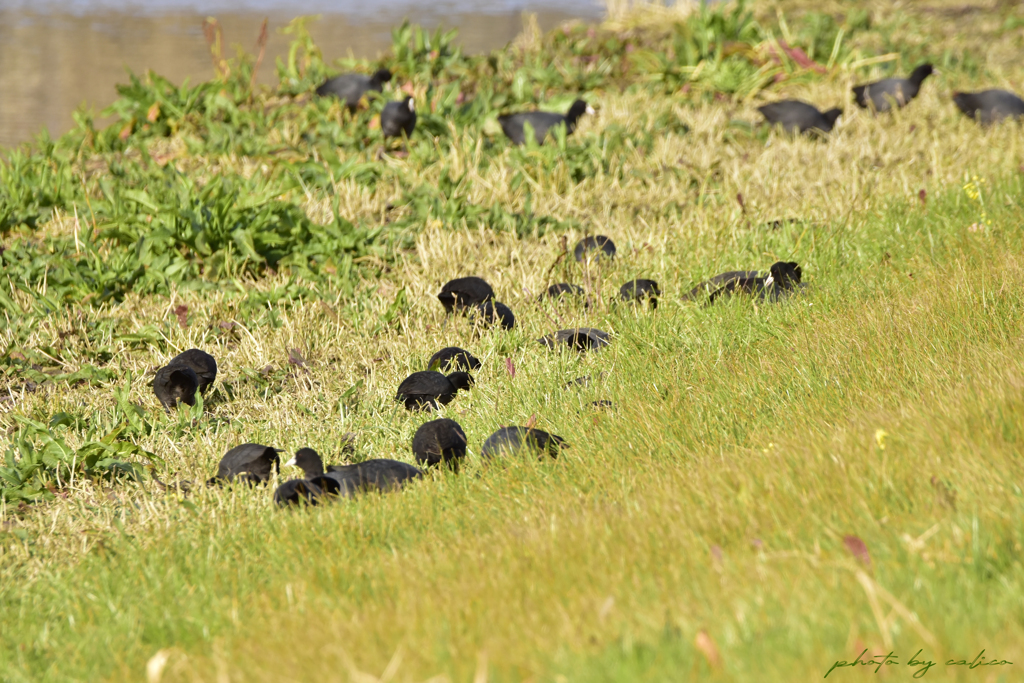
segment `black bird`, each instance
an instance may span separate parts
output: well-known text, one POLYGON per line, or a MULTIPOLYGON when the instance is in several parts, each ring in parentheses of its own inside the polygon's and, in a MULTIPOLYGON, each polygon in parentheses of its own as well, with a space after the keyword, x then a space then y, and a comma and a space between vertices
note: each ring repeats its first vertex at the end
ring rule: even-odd
POLYGON ((273 500, 279 506, 305 504, 312 506, 317 504, 317 500, 323 493, 322 489, 316 484, 306 479, 293 479, 279 485, 274 493, 273 500))
POLYGON ((495 298, 495 293, 489 284, 481 278, 473 276, 452 279, 443 286, 437 297, 443 305, 447 313, 463 310, 473 307, 495 298))
POLYGON ((381 128, 385 137, 411 137, 417 121, 413 97, 406 96, 401 102, 394 101, 387 103, 381 114, 381 128))
POLYGON ((431 421, 421 425, 415 434, 411 445, 412 451, 418 463, 427 466, 432 466, 443 463, 455 470, 458 469, 459 461, 465 457, 467 448, 467 438, 463 429, 456 421, 446 418, 431 421))
POLYGON ((856 86, 852 90, 855 96, 856 103, 863 108, 871 106, 878 112, 889 112, 894 102, 897 108, 904 106, 917 96, 924 80, 934 72, 931 64, 922 64, 914 69, 909 78, 888 78, 875 82, 856 86))
POLYGON ((272 471, 279 470, 280 462, 277 449, 259 444, 251 443, 246 443, 231 449, 224 455, 219 464, 217 475, 206 483, 215 484, 224 482, 241 481, 253 484, 266 482, 270 478, 272 471))
POLYGON ((195 372, 189 366, 172 364, 163 367, 158 370, 154 379, 153 387, 155 394, 162 404, 168 411, 177 405, 178 400, 190 406, 195 405, 195 395, 200 385, 200 381, 195 372))
POLYGON ((513 329, 515 325, 515 317, 510 308, 501 302, 493 301, 487 301, 476 306, 475 311, 486 324, 491 325, 498 323, 502 329, 507 330, 513 329))
POLYGON ((601 235, 595 236, 588 236, 580 240, 574 247, 574 257, 577 262, 582 262, 592 252, 599 252, 595 255, 599 257, 603 256, 610 258, 614 257, 616 253, 616 247, 613 241, 609 237, 601 235))
POLYGON ((206 390, 214 383, 217 375, 217 363, 213 356, 199 349, 193 348, 180 353, 170 361, 167 365, 183 365, 192 369, 198 378, 200 391, 205 394, 206 390))
POLYGON ((550 130, 559 125, 566 125, 566 136, 573 133, 580 118, 585 113, 593 114, 595 110, 582 100, 576 100, 565 115, 549 112, 536 111, 498 116, 498 121, 507 137, 518 145, 525 144, 526 140, 524 124, 528 122, 534 130, 534 138, 538 145, 542 143, 550 130))
POLYGON ((729 271, 717 275, 700 283, 683 296, 681 300, 694 300, 701 297, 708 296, 713 292, 732 281, 759 277, 760 273, 757 271, 729 271))
POLYGON ((581 286, 566 283, 559 283, 549 286, 545 292, 540 294, 538 298, 538 302, 542 302, 546 299, 558 299, 566 295, 574 297, 582 297, 586 294, 581 286))
POLYGON ((421 410, 438 409, 438 404, 446 405, 454 399, 458 390, 463 389, 467 390, 473 385, 473 379, 467 372, 455 372, 446 376, 439 372, 433 371, 419 371, 410 375, 400 384, 395 399, 404 403, 406 408, 410 410, 421 410))
POLYGON ((387 459, 375 459, 349 465, 337 465, 329 466, 325 469, 321 458, 317 452, 309 447, 298 450, 295 458, 287 463, 301 468, 307 480, 320 488, 324 493, 347 498, 368 489, 383 492, 399 488, 408 480, 421 477, 422 473, 418 468, 403 462, 387 459))
POLYGON ((501 427, 485 441, 481 449, 481 456, 485 458, 491 458, 504 453, 513 454, 523 449, 529 449, 542 455, 546 452, 552 457, 556 457, 558 449, 568 447, 563 438, 538 429, 519 426, 501 427))
POLYGON ((481 362, 468 351, 459 347, 445 347, 433 355, 428 362, 428 370, 450 371, 463 371, 467 372, 481 368, 481 362))
POLYGON ((312 478, 310 481, 319 486, 327 494, 343 497, 350 497, 365 491, 390 492, 401 488, 410 480, 420 478, 424 475, 421 470, 411 464, 389 459, 374 459, 355 464, 330 467, 325 474, 312 478))
POLYGON ((957 107, 967 116, 977 120, 983 125, 990 125, 1006 118, 1024 119, 1024 100, 1013 93, 1004 90, 992 89, 975 93, 954 93, 953 100, 957 107))
POLYGON ((641 302, 645 299, 647 299, 651 308, 653 309, 657 308, 657 297, 661 295, 657 282, 647 279, 635 279, 624 284, 620 289, 620 298, 624 301, 634 303, 641 302))
POLYGON ((317 88, 316 94, 322 96, 335 96, 346 104, 350 111, 354 111, 357 107, 360 99, 369 92, 382 92, 382 84, 391 80, 392 75, 389 70, 382 68, 377 71, 371 76, 356 73, 342 74, 331 78, 327 80, 317 88))
POLYGON ((563 344, 577 351, 599 350, 609 344, 609 334, 595 328, 577 328, 560 330, 553 335, 545 336, 537 341, 549 348, 554 349, 563 344))
POLYGON ((834 108, 823 113, 808 103, 798 100, 784 100, 765 105, 758 108, 768 123, 772 125, 781 125, 788 132, 795 132, 804 133, 810 131, 815 131, 826 133, 831 131, 837 119, 842 113, 842 109, 834 108))
POLYGON ((717 276, 695 287, 688 295, 691 299, 713 288, 706 302, 710 305, 720 298, 728 297, 736 293, 750 294, 762 300, 776 301, 789 295, 792 291, 804 287, 801 283, 802 270, 796 262, 777 262, 771 266, 767 277, 753 271, 735 271, 717 276), (722 276, 733 275, 736 277, 726 278, 722 276), (718 283, 710 284, 717 279, 718 283))

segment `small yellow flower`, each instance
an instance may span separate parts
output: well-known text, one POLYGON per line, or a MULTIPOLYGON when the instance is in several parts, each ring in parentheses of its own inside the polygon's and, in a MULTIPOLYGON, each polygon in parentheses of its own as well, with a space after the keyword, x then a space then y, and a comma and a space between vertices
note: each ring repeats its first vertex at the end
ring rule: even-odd
POLYGON ((885 448, 885 440, 888 436, 888 434, 885 430, 881 429, 877 429, 875 433, 875 439, 879 449, 884 450, 885 448))

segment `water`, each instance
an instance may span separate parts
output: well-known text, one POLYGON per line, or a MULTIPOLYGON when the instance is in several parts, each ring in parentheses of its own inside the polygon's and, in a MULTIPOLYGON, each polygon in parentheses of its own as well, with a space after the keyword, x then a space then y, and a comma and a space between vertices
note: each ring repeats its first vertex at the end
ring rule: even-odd
POLYGON ((0 148, 28 141, 45 127, 55 136, 71 128, 73 111, 82 104, 98 112, 116 98, 115 84, 127 82, 126 69, 141 74, 150 69, 178 83, 188 77, 194 82, 214 76, 202 24, 207 15, 219 18, 227 47, 240 44, 253 53, 263 17, 269 18, 270 37, 259 81, 273 83, 275 57, 287 53, 288 38, 275 31, 297 15, 320 14, 321 19, 310 30, 328 62, 343 56, 375 57, 390 46, 390 30, 405 18, 433 29, 440 24, 459 29, 459 41, 467 52, 479 52, 501 47, 521 33, 523 11, 535 12, 544 31, 574 18, 590 20, 600 18, 604 7, 593 0, 553 0, 546 2, 515 0, 443 0, 432 4, 400 0, 381 0, 375 3, 346 0, 306 0, 300 4, 279 0, 147 0, 141 3, 119 0, 0 0, 0 148))

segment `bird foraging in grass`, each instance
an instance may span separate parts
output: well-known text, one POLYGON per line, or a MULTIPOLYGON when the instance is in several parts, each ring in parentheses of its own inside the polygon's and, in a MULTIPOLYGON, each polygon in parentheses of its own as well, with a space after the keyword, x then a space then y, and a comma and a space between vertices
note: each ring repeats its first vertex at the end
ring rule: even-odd
POLYGON ((183 365, 167 365, 157 371, 153 384, 154 392, 160 402, 168 411, 177 405, 179 401, 191 406, 195 404, 195 395, 199 388, 200 381, 196 374, 190 367, 183 365))
POLYGON ((385 137, 411 137, 415 127, 417 119, 413 97, 408 96, 399 102, 389 102, 384 108, 381 114, 381 129, 385 137))
POLYGON ((253 443, 247 443, 232 448, 224 455, 219 464, 217 474, 207 482, 209 485, 220 484, 227 482, 240 482, 252 484, 263 483, 269 480, 271 474, 279 469, 280 463, 277 449, 259 444, 253 443))
POLYGON ((368 491, 386 492, 399 489, 411 480, 422 477, 422 471, 410 464, 388 459, 374 459, 348 465, 332 465, 325 468, 320 456, 313 448, 303 448, 296 452, 296 456, 286 464, 296 466, 302 469, 307 481, 316 486, 326 495, 341 497, 351 497, 361 492, 368 491))
POLYGON ((526 130, 527 123, 533 130, 533 138, 537 144, 542 144, 549 132, 558 126, 564 125, 567 136, 572 134, 577 126, 579 119, 585 114, 595 114, 594 109, 583 100, 579 99, 575 101, 565 115, 551 112, 537 111, 503 115, 498 117, 498 121, 504 133, 514 144, 521 145, 528 141, 526 130))
POLYGON ((350 111, 355 111, 362 97, 370 92, 382 93, 382 85, 392 79, 392 73, 387 69, 383 68, 378 70, 371 76, 355 73, 342 74, 328 79, 316 89, 316 94, 320 96, 333 96, 342 101, 350 111))
POLYGON ((433 355, 428 362, 428 369, 442 371, 463 371, 467 372, 481 368, 482 363, 467 350, 457 347, 445 347, 433 355))
POLYGON ((545 453, 555 458, 559 449, 568 447, 563 438, 538 429, 521 426, 501 427, 485 441, 481 449, 481 456, 488 459, 504 454, 517 454, 525 450, 534 452, 541 456, 545 453))
POLYGON ((789 295, 794 291, 805 286, 802 282, 802 270, 796 262, 779 262, 773 264, 766 276, 756 271, 731 271, 717 275, 697 285, 683 299, 691 300, 706 296, 708 305, 715 303, 718 299, 729 297, 735 294, 747 294, 763 300, 776 301, 789 295))
POLYGON ((454 420, 444 418, 428 422, 420 426, 415 434, 411 445, 413 453, 418 463, 428 466, 435 466, 443 463, 450 468, 457 471, 461 459, 465 457, 467 448, 467 437, 461 426, 454 420))
POLYGON ((922 64, 913 70, 909 78, 889 78, 866 84, 856 86, 851 90, 854 94, 856 103, 863 108, 872 108, 879 113, 889 112, 893 107, 900 108, 907 104, 918 95, 923 82, 934 70, 932 64, 922 64))
POLYGON ((1024 100, 1013 93, 1003 90, 993 89, 980 92, 972 93, 959 92, 954 94, 953 101, 960 111, 970 118, 974 119, 984 126, 991 125, 1007 118, 1024 119, 1024 100))
POLYGON ((452 401, 459 390, 468 390, 473 384, 473 377, 465 372, 455 372, 447 375, 434 371, 420 371, 411 374, 400 384, 396 396, 396 400, 402 402, 408 410, 425 410, 436 409, 441 405, 446 405, 452 401))
POLYGON ((474 276, 452 279, 443 286, 437 297, 444 307, 447 313, 458 312, 463 312, 478 305, 494 299, 495 293, 489 284, 481 278, 474 276))
POLYGON ((792 133, 826 133, 831 132, 838 117, 842 114, 842 110, 838 108, 831 109, 823 113, 813 106, 800 100, 784 100, 760 106, 758 109, 770 125, 781 125, 785 131, 792 133))
POLYGON ((580 240, 575 246, 573 252, 574 258, 577 262, 581 262, 590 256, 612 258, 616 255, 616 247, 613 241, 609 237, 602 235, 588 236, 580 240))

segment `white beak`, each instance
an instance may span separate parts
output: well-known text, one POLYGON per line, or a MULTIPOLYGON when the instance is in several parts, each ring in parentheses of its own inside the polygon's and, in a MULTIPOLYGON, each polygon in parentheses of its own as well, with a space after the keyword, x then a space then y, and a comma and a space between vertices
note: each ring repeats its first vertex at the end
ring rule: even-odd
POLYGON ((588 105, 585 110, 587 114, 593 115, 597 114, 595 110, 592 106, 588 105))
POLYGON ((296 466, 296 458, 293 457, 288 461, 285 464, 285 466, 296 466))
POLYGON ((414 112, 415 108, 414 104, 414 100, 410 99, 408 103, 408 109, 410 112, 414 112))
POLYGON ((765 280, 765 287, 769 286, 773 284, 774 280, 773 276, 770 273, 765 280))

